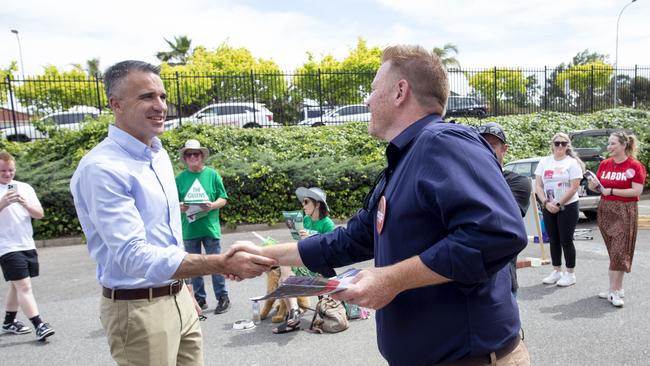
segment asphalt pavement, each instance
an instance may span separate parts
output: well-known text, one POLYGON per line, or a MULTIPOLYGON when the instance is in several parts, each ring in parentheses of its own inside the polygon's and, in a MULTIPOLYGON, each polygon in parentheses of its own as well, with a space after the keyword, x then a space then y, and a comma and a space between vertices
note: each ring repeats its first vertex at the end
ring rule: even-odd
MULTIPOLYGON (((639 230, 632 273, 625 277, 625 307, 616 309, 606 300, 596 298, 599 292, 607 289, 608 255, 595 223, 581 220, 579 228, 592 230, 593 240, 576 240, 577 258, 577 284, 568 288, 544 285, 540 282, 552 269, 549 265, 520 269, 518 273, 520 286, 518 299, 526 341, 533 365, 650 365, 650 322, 647 315, 650 308, 650 291, 646 283, 650 275, 650 229, 639 230)), ((0 365, 39 365, 43 364, 96 366, 113 365, 99 317, 100 288, 95 280, 95 265, 83 245, 40 248, 41 275, 33 280, 33 288, 43 319, 51 324, 57 333, 46 342, 36 342, 33 332, 26 335, 0 334, 0 365)), ((273 325, 268 318, 254 329, 245 331, 233 330, 231 325, 237 320, 251 317, 251 303, 248 298, 266 293, 265 277, 241 282, 227 282, 233 307, 226 314, 214 315, 212 311, 217 302, 209 292, 207 318, 202 324, 206 365, 386 365, 377 349, 374 311, 369 320, 353 320, 349 329, 341 333, 317 335, 303 331, 280 335, 272 334, 273 325)), ((226 250, 234 241, 242 239, 256 240, 252 233, 240 231, 223 235, 222 246, 226 250)), ((257 230, 263 236, 270 236, 281 241, 291 239, 286 229, 257 230)), ((539 244, 530 243, 520 256, 542 257, 539 244)), ((650 199, 640 202, 640 213, 650 215, 650 199)), ((308 326, 312 313, 308 311, 303 318, 303 328, 308 326)), ((0 284, 0 297, 6 293, 7 286, 3 280, 0 284)), ((372 261, 355 265, 361 268, 372 266, 372 261)), ((28 323, 22 313, 18 318, 28 323)), ((211 289, 208 276, 206 288, 211 289)), ((549 256, 547 244, 544 252, 549 256)))

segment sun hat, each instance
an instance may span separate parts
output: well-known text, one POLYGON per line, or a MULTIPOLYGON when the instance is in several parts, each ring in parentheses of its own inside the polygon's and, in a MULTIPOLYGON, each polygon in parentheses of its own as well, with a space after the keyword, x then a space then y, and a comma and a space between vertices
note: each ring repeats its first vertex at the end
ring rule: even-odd
POLYGON ((488 134, 497 137, 502 143, 506 144, 506 136, 502 127, 498 123, 494 122, 490 122, 480 126, 476 128, 477 132, 482 135, 488 134))
POLYGON ((180 156, 181 160, 183 158, 184 154, 187 150, 200 150, 202 154, 204 159, 206 159, 207 158, 209 154, 209 150, 205 147, 201 147, 201 145, 199 141, 194 139, 190 139, 188 140, 187 140, 184 146, 180 151, 180 156))
POLYGON ((310 198, 316 201, 321 202, 325 205, 325 209, 329 212, 330 210, 326 201, 326 193, 322 189, 315 187, 308 188, 304 187, 298 187, 295 193, 298 199, 301 203, 305 198, 310 198))

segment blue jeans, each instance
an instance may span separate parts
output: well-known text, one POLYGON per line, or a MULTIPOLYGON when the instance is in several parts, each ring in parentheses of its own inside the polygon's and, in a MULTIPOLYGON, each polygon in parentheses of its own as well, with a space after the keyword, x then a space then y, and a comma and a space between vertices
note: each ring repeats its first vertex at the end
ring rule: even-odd
MULTIPOLYGON (((205 254, 220 254, 221 249, 220 246, 220 239, 216 239, 208 237, 198 238, 199 239, 184 240, 184 245, 187 252, 195 254, 201 254, 201 243, 205 249, 205 254)), ((211 275, 214 293, 217 300, 223 297, 227 297, 228 293, 225 287, 225 280, 223 276, 219 275, 211 275)), ((206 301, 206 295, 203 277, 192 277, 192 283, 195 299, 206 301)))

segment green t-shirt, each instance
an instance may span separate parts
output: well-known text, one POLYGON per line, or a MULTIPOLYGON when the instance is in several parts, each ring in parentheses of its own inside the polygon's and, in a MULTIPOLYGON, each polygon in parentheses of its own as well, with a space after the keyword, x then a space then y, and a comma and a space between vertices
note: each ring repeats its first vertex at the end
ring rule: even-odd
POLYGON ((316 221, 313 221, 309 215, 305 215, 303 221, 304 228, 310 230, 316 231, 321 234, 330 232, 335 229, 335 225, 333 221, 327 216, 316 221))
MULTIPOLYGON (((335 225, 329 216, 320 219, 314 222, 309 215, 305 215, 303 219, 303 225, 306 230, 311 230, 316 231, 321 234, 327 233, 332 231, 335 229, 335 225)), ((316 272, 311 271, 305 267, 292 267, 292 271, 295 275, 300 276, 310 276, 314 277, 321 275, 316 272)))
MULTIPOLYGON (((192 172, 186 169, 176 177, 176 183, 179 195, 179 201, 184 202, 192 199, 185 199, 190 189, 196 197, 196 191, 199 191, 198 196, 207 196, 207 200, 213 202, 220 198, 227 199, 228 197, 221 178, 217 171, 209 167, 205 167, 201 172, 192 172)), ((208 212, 207 216, 198 219, 191 223, 187 219, 185 213, 182 213, 182 225, 183 239, 186 240, 208 237, 219 239, 221 235, 219 217, 219 209, 215 209, 208 212)))

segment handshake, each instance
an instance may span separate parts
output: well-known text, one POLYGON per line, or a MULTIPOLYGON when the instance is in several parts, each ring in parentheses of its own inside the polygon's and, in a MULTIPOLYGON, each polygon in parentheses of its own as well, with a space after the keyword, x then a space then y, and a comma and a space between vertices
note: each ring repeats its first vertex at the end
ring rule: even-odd
MULTIPOLYGON (((274 266, 279 265, 278 258, 273 257, 266 249, 270 247, 261 247, 249 241, 236 241, 223 256, 223 267, 222 271, 223 276, 231 280, 240 281, 243 279, 253 278, 259 276, 270 269, 274 266)), ((284 244, 290 246, 293 244, 284 244)))

